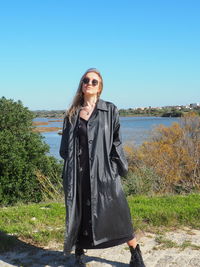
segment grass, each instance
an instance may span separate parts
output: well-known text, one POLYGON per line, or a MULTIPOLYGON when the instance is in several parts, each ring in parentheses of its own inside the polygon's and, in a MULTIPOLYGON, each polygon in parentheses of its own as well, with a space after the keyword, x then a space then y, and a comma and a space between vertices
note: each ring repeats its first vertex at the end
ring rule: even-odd
POLYGON ((141 196, 132 196, 128 197, 128 200, 134 225, 135 225, 136 229, 153 230, 161 227, 170 229, 183 226, 188 226, 193 228, 200 229, 200 194, 192 194, 188 195, 176 195, 151 197, 141 196))
MULTIPOLYGON (((155 240, 159 246, 159 249, 168 248, 176 247, 177 249, 178 245, 176 242, 175 242, 171 240, 167 239, 160 235, 156 237, 155 240)), ((158 249, 157 245, 155 248, 154 246, 154 249, 158 249)))
POLYGON ((178 244, 175 242, 169 239, 168 239, 161 235, 157 235, 159 236, 156 236, 155 240, 157 244, 157 245, 152 248, 155 250, 163 249, 174 248, 179 248, 181 250, 185 250, 183 249, 189 248, 197 250, 200 250, 200 246, 195 244, 192 244, 191 241, 187 240, 185 240, 182 244, 178 244))
MULTIPOLYGON (((53 242, 62 244, 63 242, 65 227, 65 205, 62 203, 39 203, 41 204, 18 205, 10 207, 2 207, 0 211, 0 251, 4 251, 15 246, 19 240, 38 246, 46 246, 49 242, 53 242)), ((178 196, 159 196, 155 197, 137 196, 127 197, 135 229, 149 231, 156 231, 161 233, 163 229, 169 229, 173 227, 179 228, 183 226, 188 226, 196 229, 200 229, 200 194, 190 194, 192 195, 178 196)), ((170 244, 165 242, 165 246, 172 246, 175 244, 170 244)), ((187 244, 183 244, 183 246, 187 246, 187 244)), ((161 238, 160 241, 164 242, 161 238)))
POLYGON ((17 237, 21 240, 38 246, 47 245, 51 241, 60 242, 63 240, 64 234, 65 209, 64 204, 60 203, 46 203, 42 204, 36 204, 22 205, 11 207, 7 207, 1 208, 0 215, 0 239, 4 241, 0 243, 0 251, 4 251, 4 250, 12 245, 12 243, 14 247, 17 241, 15 237, 17 237))

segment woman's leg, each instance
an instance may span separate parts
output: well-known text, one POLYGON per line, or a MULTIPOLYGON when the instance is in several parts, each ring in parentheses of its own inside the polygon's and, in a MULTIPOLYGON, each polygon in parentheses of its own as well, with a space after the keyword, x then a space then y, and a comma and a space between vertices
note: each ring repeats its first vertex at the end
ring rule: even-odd
POLYGON ((139 244, 137 244, 137 241, 135 236, 134 238, 128 241, 127 243, 129 247, 131 253, 131 257, 129 265, 129 267, 145 267, 145 266, 142 256, 139 244))
POLYGON ((131 246, 135 248, 137 245, 137 241, 135 236, 134 238, 128 241, 127 243, 130 247, 131 246))

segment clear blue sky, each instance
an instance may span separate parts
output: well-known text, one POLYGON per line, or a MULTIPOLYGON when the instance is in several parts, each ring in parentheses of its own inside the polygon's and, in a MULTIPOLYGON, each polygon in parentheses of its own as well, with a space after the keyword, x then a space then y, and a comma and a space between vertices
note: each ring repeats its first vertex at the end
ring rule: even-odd
POLYGON ((32 110, 41 109, 64 109, 68 107, 76 91, 81 76, 89 67, 97 67, 101 72, 104 79, 104 89, 101 97, 116 104, 120 108, 173 105, 200 102, 200 0, 194 0, 129 0, 74 1, 60 0, 0 0, 0 95, 16 100, 20 99, 24 105, 32 110))

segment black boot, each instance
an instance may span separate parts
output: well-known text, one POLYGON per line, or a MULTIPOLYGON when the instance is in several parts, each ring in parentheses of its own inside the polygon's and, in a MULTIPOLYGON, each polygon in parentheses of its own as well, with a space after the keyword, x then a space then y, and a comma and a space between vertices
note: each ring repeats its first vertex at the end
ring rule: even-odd
POLYGON ((145 266, 142 256, 141 251, 138 243, 136 247, 137 248, 135 248, 131 246, 129 246, 129 247, 131 254, 131 258, 130 262, 129 267, 145 267, 145 266))
POLYGON ((84 250, 81 248, 76 248, 75 251, 75 266, 78 267, 86 267, 86 265, 84 261, 84 250))

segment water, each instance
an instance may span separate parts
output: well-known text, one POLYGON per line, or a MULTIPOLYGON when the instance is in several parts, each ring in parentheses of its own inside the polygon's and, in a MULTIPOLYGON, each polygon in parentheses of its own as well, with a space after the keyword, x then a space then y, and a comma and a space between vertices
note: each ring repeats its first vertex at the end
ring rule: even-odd
MULTIPOLYGON (((161 124, 165 125, 166 126, 170 126, 173 122, 177 122, 181 119, 179 118, 173 118, 153 117, 120 117, 120 121, 122 137, 122 140, 124 144, 129 143, 133 144, 137 146, 139 145, 149 137, 153 128, 161 124)), ((61 138, 61 135, 58 135, 56 130, 56 132, 52 132, 42 133, 44 137, 45 142, 50 145, 50 154, 54 156, 59 159, 61 159, 59 155, 59 150, 61 138)), ((49 122, 49 123, 49 125, 43 125, 46 127, 61 127, 62 129, 62 122, 50 122, 49 121, 54 120, 56 119, 41 118, 37 118, 33 120, 35 121, 39 121, 49 122)))

